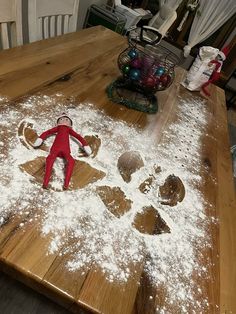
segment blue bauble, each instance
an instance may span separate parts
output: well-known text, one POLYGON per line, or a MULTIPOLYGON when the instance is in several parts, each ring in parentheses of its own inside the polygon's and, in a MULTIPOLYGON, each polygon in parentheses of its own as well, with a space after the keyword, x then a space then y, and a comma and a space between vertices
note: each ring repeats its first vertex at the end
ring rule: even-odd
POLYGON ((158 67, 155 72, 155 75, 160 76, 163 74, 164 74, 165 70, 165 68, 163 67, 158 67))
POLYGON ((132 49, 128 52, 128 56, 132 59, 137 57, 138 56, 138 52, 134 49, 132 49))
POLYGON ((140 75, 141 73, 139 69, 131 69, 129 73, 129 77, 133 80, 139 80, 140 79, 140 75))

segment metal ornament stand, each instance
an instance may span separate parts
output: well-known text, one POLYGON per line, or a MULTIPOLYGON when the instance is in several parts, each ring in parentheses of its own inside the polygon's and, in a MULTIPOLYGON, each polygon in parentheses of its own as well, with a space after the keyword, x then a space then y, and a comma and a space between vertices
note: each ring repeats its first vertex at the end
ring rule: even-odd
POLYGON ((147 113, 156 113, 158 110, 158 102, 155 94, 157 91, 164 90, 170 86, 174 78, 174 66, 178 63, 175 55, 167 49, 156 44, 160 42, 162 35, 157 30, 144 25, 137 37, 129 37, 129 47, 124 50, 118 57, 118 66, 122 74, 122 77, 120 77, 109 85, 106 90, 108 97, 112 102, 124 105, 129 108, 135 109, 147 113))
POLYGON ((121 104, 129 108, 144 112, 152 114, 158 112, 158 103, 157 98, 154 94, 148 93, 144 93, 141 89, 139 90, 131 82, 127 82, 123 77, 119 77, 119 78, 110 84, 107 88, 107 94, 110 100, 115 103, 121 104))

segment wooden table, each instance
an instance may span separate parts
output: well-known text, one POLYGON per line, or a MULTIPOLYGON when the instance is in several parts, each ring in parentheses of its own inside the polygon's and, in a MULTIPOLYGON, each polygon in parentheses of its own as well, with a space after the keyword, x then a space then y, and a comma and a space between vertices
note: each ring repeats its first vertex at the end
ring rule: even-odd
MULTIPOLYGON (((185 98, 193 96, 179 84, 186 72, 178 67, 175 81, 169 89, 158 94, 159 112, 152 116, 111 103, 106 96, 105 87, 120 74, 116 63, 118 54, 127 46, 125 38, 103 27, 97 27, 0 52, 0 92, 6 99, 1 98, 1 103, 16 107, 21 97, 38 93, 50 96, 60 91, 65 98, 73 96, 75 101, 93 103, 96 107, 105 111, 106 115, 153 131, 156 135, 155 143, 161 142, 163 132, 176 118, 176 110, 179 100, 178 96, 185 98), (68 80, 60 80, 68 74, 68 80)), ((32 225, 29 216, 10 215, 8 219, 0 229, 0 261, 1 269, 74 312, 78 313, 80 309, 93 313, 116 314, 134 313, 147 314, 154 313, 157 305, 163 302, 160 289, 150 284, 142 273, 143 263, 136 265, 132 276, 125 284, 109 283, 102 273, 93 269, 84 274, 80 272, 70 273, 65 266, 66 257, 55 254, 47 255, 49 237, 42 237, 36 223, 32 225), (152 292, 153 302, 149 302, 150 291, 152 292), (19 227, 23 220, 25 226, 24 230, 19 227)), ((209 268, 208 278, 203 283, 209 305, 209 313, 236 313, 235 289, 236 285, 236 210, 230 155, 224 91, 215 86, 211 86, 212 97, 206 101, 209 113, 206 133, 202 138, 202 169, 200 174, 204 184, 199 188, 205 197, 213 205, 207 214, 219 218, 219 223, 212 224, 209 233, 213 238, 213 247, 205 252, 205 258, 213 264, 209 268)))

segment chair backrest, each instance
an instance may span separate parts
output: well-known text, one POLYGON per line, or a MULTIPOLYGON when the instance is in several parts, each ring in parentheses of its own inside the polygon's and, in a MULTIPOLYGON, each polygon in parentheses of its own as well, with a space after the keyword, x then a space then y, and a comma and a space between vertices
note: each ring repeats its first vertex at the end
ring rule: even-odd
POLYGON ((175 10, 166 4, 163 4, 157 14, 149 21, 148 25, 152 27, 157 29, 162 35, 163 36, 165 36, 168 30, 177 18, 177 14, 175 10))
POLYGON ((29 35, 29 41, 32 42, 43 39, 60 35, 71 32, 76 31, 78 15, 79 0, 28 0, 28 13, 29 35))
POLYGON ((1 48, 6 49, 23 44, 22 27, 22 5, 21 0, 1 0, 0 3, 0 34, 1 48))

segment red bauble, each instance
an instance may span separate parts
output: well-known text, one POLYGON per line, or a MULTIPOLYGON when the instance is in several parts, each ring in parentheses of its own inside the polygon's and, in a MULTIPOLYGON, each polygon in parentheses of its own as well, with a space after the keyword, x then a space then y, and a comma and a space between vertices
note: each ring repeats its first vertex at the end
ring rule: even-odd
POLYGON ((160 81, 161 82, 164 87, 165 85, 165 87, 169 85, 171 81, 171 76, 167 74, 163 74, 162 76, 161 74, 160 81))
POLYGON ((144 86, 150 88, 154 88, 158 82, 158 78, 154 76, 148 76, 144 78, 142 83, 143 83, 144 86))

